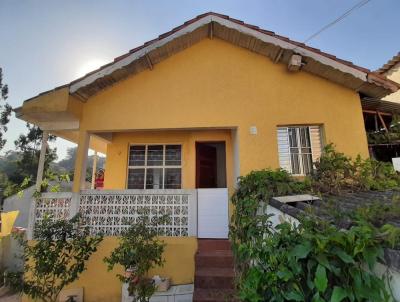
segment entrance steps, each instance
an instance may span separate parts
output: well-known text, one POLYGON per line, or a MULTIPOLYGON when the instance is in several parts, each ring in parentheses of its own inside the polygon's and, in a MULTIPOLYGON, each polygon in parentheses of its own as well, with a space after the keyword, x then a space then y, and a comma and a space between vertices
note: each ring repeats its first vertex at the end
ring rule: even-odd
POLYGON ((233 255, 231 249, 230 242, 227 240, 198 239, 198 249, 195 260, 196 264, 195 269, 195 278, 193 302, 215 302, 238 301, 238 300, 234 298, 234 279, 235 275, 234 270, 233 255))

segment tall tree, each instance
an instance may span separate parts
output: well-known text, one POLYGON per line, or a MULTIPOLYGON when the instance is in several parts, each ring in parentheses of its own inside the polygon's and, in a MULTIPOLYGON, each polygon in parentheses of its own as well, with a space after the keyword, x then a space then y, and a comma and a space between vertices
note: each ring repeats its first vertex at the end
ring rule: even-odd
MULTIPOLYGON (((68 173, 71 179, 73 179, 74 170, 76 154, 77 152, 77 147, 67 148, 67 154, 65 158, 61 160, 57 163, 52 164, 53 168, 56 170, 61 170, 61 169, 68 173)), ((91 181, 92 173, 93 159, 94 155, 90 155, 92 156, 88 156, 86 174, 86 179, 87 181, 91 181)), ((105 157, 99 156, 98 154, 97 163, 97 169, 103 169, 105 165, 105 157)))
MULTIPOLYGON (((17 161, 18 169, 18 176, 20 179, 15 181, 20 184, 25 178, 29 177, 34 181, 36 177, 38 164, 40 153, 42 139, 43 135, 43 131, 39 128, 28 123, 27 122, 28 134, 21 134, 15 142, 15 146, 17 151, 21 152, 21 158, 17 161)), ((49 167, 50 163, 57 159, 56 148, 52 148, 48 147, 46 153, 44 170, 46 171, 49 167)), ((55 141, 56 136, 52 135, 49 135, 48 142, 55 141)))
POLYGON ((4 84, 3 81, 3 72, 1 66, 0 68, 0 103, 1 101, 0 108, 0 150, 3 148, 6 142, 6 139, 4 139, 4 133, 8 131, 7 124, 9 123, 12 110, 12 108, 8 103, 7 101, 9 89, 8 91, 8 85, 4 84))

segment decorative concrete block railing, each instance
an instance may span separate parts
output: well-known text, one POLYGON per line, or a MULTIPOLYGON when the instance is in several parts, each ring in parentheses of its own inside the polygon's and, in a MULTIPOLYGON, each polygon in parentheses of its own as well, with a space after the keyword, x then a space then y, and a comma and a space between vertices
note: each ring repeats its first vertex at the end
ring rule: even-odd
POLYGON ((160 236, 197 236, 197 190, 191 190, 86 190, 79 193, 43 193, 41 197, 35 199, 32 203, 28 231, 28 237, 32 238, 35 222, 42 220, 45 215, 49 215, 53 219, 67 219, 72 217, 79 212, 82 216, 84 224, 90 229, 91 234, 97 234, 101 233, 106 236, 116 236, 120 235, 122 231, 128 228, 130 224, 138 222, 144 216, 153 221, 158 217, 166 215, 167 219, 163 224, 157 224, 157 230, 160 236))

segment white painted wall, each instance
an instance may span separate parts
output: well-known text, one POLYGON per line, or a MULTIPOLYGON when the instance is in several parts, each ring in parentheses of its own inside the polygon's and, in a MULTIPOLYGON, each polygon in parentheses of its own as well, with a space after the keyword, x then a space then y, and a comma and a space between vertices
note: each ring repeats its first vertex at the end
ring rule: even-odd
POLYGON ((198 200, 198 238, 209 238, 224 239, 228 238, 229 228, 229 223, 228 206, 229 200, 227 188, 220 188, 214 189, 198 189, 197 202, 198 200))

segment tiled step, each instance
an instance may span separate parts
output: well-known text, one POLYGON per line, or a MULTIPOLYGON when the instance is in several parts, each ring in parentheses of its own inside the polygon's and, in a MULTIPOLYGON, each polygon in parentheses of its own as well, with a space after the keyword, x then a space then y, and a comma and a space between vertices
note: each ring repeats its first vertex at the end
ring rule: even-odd
POLYGON ((230 240, 220 239, 216 239, 218 240, 212 239, 199 239, 198 242, 198 251, 201 252, 206 252, 213 251, 224 250, 228 251, 231 250, 231 245, 229 241, 230 240))
POLYGON ((195 289, 234 289, 234 272, 233 268, 196 268, 195 275, 195 289))
POLYGON ((214 289, 196 289, 193 296, 193 302, 222 302, 235 301, 239 301, 239 300, 235 298, 234 291, 229 289, 222 290, 214 289))
POLYGON ((231 251, 224 250, 220 251, 198 252, 195 259, 196 261, 196 268, 209 268, 207 267, 214 268, 212 267, 219 268, 232 268, 234 263, 233 262, 233 255, 231 251))

